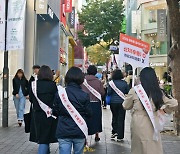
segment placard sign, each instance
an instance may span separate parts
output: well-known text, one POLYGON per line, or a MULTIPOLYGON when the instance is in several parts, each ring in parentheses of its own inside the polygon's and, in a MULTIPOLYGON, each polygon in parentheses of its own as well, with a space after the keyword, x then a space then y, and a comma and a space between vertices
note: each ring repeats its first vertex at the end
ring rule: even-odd
POLYGON ((132 37, 124 34, 120 34, 120 52, 119 50, 120 61, 122 61, 131 64, 134 69, 138 67, 142 67, 142 68, 150 66, 149 65, 149 58, 150 44, 149 44, 145 42, 132 37))

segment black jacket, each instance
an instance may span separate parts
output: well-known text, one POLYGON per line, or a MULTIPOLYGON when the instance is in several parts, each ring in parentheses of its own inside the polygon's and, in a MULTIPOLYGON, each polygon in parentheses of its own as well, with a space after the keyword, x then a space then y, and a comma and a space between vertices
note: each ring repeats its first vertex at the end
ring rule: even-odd
POLYGON ((25 78, 20 79, 15 77, 14 79, 13 77, 13 93, 11 94, 15 95, 19 93, 20 85, 22 89, 22 91, 24 96, 27 96, 29 94, 28 89, 28 80, 25 78))
MULTIPOLYGON (((47 118, 46 113, 42 110, 33 93, 31 88, 30 95, 30 96, 33 106, 33 110, 32 115, 33 119, 31 121, 30 140, 30 141, 35 142, 41 144, 45 144, 57 142, 57 140, 55 136, 56 129, 58 120, 51 117, 47 118)), ((55 82, 46 80, 38 80, 37 83, 37 93, 38 97, 40 100, 51 108, 53 107, 53 104, 56 92, 57 92, 57 88, 55 82)))
MULTIPOLYGON (((55 111, 59 110, 58 111, 59 117, 57 129, 56 133, 56 137, 59 139, 68 138, 85 138, 84 134, 83 133, 71 117, 70 115, 63 105, 57 92, 55 100, 56 107, 55 105, 55 111)), ((92 113, 92 110, 90 104, 90 98, 88 94, 83 91, 82 91, 80 86, 74 83, 67 84, 66 91, 69 99, 72 104, 84 119, 86 122, 87 118, 91 117, 92 113)))
MULTIPOLYGON (((129 87, 126 81, 122 80, 113 80, 114 83, 116 87, 120 90, 121 90, 121 92, 125 93, 123 94, 128 94, 129 90, 129 87)), ((123 103, 124 100, 112 89, 110 85, 108 87, 108 95, 111 96, 111 103, 123 103)))

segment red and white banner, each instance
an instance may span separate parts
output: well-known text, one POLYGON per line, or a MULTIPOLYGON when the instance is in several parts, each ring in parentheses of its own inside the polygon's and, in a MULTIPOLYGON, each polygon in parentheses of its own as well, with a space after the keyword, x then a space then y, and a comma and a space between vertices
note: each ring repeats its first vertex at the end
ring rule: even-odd
POLYGON ((72 11, 72 0, 65 0, 65 12, 67 13, 71 13, 72 11))
POLYGON ((101 101, 102 101, 101 94, 88 84, 86 79, 85 79, 83 84, 93 95, 101 101))
POLYGON ((113 81, 111 80, 109 83, 109 84, 114 91, 124 100, 125 98, 125 96, 123 92, 117 88, 113 81))
POLYGON ((0 0, 0 52, 1 50, 4 51, 5 49, 5 0, 0 0))
POLYGON ((37 75, 35 78, 35 81, 32 82, 32 91, 39 104, 39 105, 44 112, 46 113, 47 117, 47 118, 52 117, 55 119, 56 119, 56 117, 52 115, 52 109, 47 105, 40 100, 37 95, 37 75))
POLYGON ((125 62, 131 64, 133 68, 142 67, 142 68, 150 66, 149 65, 149 58, 150 44, 149 44, 145 42, 132 37, 121 33, 120 36, 120 46, 119 50, 120 61, 125 62))
POLYGON ((63 88, 60 86, 58 86, 58 93, 63 105, 66 109, 74 121, 78 126, 84 134, 87 139, 88 135, 88 128, 86 123, 84 119, 83 118, 71 103, 68 98, 65 88, 63 88))
POLYGON ((162 128, 165 122, 164 114, 163 116, 160 112, 160 111, 157 112, 159 120, 159 124, 157 125, 155 121, 155 118, 153 110, 152 105, 144 89, 141 84, 134 87, 134 88, 138 96, 146 111, 149 117, 154 129, 154 134, 153 138, 154 140, 158 140, 159 138, 159 131, 163 129, 161 128, 157 128, 160 126, 162 126, 162 128))

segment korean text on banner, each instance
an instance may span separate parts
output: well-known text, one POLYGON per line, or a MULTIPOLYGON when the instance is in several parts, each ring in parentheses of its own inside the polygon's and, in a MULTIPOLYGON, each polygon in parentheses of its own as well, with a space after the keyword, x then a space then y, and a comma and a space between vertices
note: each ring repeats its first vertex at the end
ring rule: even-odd
POLYGON ((7 50, 13 50, 24 49, 24 37, 25 19, 25 14, 26 4, 26 0, 9 0, 8 7, 8 12, 7 29, 7 50))
POLYGON ((150 66, 149 65, 149 58, 150 44, 149 44, 145 42, 132 37, 128 36, 124 34, 120 34, 120 52, 119 50, 120 61, 122 61, 131 64, 133 68, 142 67, 142 68, 150 66))
POLYGON ((4 51, 5 49, 5 0, 0 0, 0 51, 4 51))
POLYGON ((67 13, 71 13, 72 11, 72 0, 65 0, 65 12, 67 13))

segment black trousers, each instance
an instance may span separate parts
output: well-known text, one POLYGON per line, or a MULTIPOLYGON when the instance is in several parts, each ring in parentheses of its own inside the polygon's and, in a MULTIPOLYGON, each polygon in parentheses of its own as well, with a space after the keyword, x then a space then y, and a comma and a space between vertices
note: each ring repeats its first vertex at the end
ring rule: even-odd
POLYGON ((118 139, 123 139, 124 137, 125 120, 125 116, 126 112, 123 108, 123 107, 121 103, 112 103, 111 102, 110 107, 112 114, 112 134, 113 134, 117 133, 118 135, 118 139))

